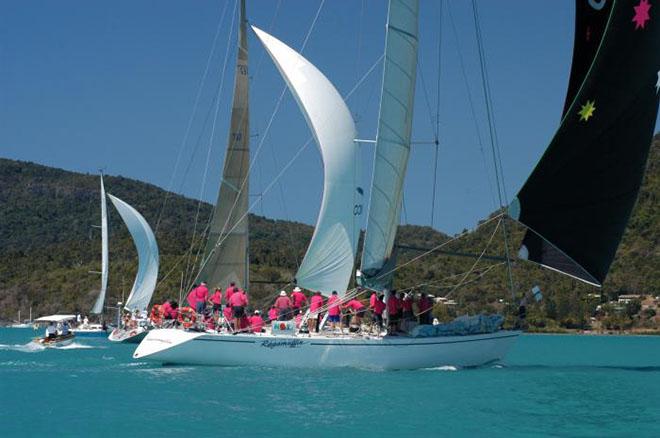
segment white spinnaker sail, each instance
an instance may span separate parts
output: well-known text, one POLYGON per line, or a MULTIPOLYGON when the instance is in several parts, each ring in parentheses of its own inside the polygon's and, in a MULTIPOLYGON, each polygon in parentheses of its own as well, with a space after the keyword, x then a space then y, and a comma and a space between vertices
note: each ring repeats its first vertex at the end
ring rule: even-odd
POLYGON ((103 309, 107 287, 109 266, 108 259, 108 234, 107 211, 107 203, 103 180, 101 175, 101 224, 102 246, 102 257, 101 280, 101 289, 94 305, 91 311, 92 314, 99 314, 103 313, 103 309))
POLYGON ((418 0, 391 0, 389 5, 382 92, 368 217, 361 267, 364 282, 371 287, 380 288, 388 287, 392 277, 388 272, 393 266, 393 248, 401 210, 403 187, 410 149, 417 61, 418 7, 418 0))
POLYGON ((132 237, 137 250, 139 265, 135 280, 132 289, 124 307, 127 310, 133 311, 136 310, 145 311, 150 301, 155 289, 159 265, 159 253, 157 243, 154 235, 150 227, 142 215, 130 205, 115 196, 107 194, 121 216, 127 227, 132 237))
POLYGON ((324 168, 324 191, 316 227, 310 244, 296 276, 297 284, 304 288, 328 294, 335 290, 342 295, 348 286, 353 268, 359 231, 357 217, 361 212, 361 191, 356 186, 358 159, 358 149, 354 142, 356 129, 350 113, 342 97, 326 77, 313 65, 298 53, 277 39, 257 28, 252 26, 283 77, 303 113, 321 152, 324 168))

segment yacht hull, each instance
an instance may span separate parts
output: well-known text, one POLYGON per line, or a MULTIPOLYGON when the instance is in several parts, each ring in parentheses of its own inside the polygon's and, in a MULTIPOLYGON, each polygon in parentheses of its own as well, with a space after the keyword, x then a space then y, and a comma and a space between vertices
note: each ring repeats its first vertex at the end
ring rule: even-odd
POLYGON ((137 344, 141 342, 145 337, 149 331, 143 327, 137 327, 139 328, 125 330, 125 329, 115 328, 108 337, 109 341, 120 343, 132 343, 137 344))
POLYGON ((501 361, 521 332, 515 331, 501 331, 488 334, 423 338, 395 337, 379 337, 317 336, 312 337, 294 336, 274 336, 269 334, 237 335, 191 332, 175 329, 160 329, 149 332, 133 354, 134 359, 155 361, 168 364, 187 364, 225 366, 252 366, 320 368, 349 367, 384 370, 429 368, 442 366, 473 367, 501 361))

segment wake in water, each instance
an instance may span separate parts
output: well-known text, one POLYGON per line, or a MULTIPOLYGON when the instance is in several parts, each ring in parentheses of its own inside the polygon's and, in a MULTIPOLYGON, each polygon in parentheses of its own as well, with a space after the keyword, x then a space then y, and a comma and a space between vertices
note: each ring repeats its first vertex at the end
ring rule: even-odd
MULTIPOLYGON (((0 344, 0 351, 15 351, 27 353, 34 353, 43 351, 48 348, 36 342, 31 341, 25 344, 13 344, 15 345, 0 344)), ((51 349, 63 350, 78 349, 91 349, 98 348, 93 346, 77 343, 73 343, 65 346, 57 347, 48 347, 51 349)))
POLYGON ((459 368, 455 366, 451 366, 448 365, 444 366, 430 368, 426 368, 423 370, 428 371, 458 371, 459 368))

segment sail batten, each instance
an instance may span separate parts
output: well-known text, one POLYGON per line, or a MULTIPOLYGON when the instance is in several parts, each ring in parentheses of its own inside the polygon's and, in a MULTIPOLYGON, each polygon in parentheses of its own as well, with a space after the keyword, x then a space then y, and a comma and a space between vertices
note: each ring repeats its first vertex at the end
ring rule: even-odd
POLYGON ((107 288, 109 268, 108 230, 107 215, 107 205, 106 194, 102 174, 101 176, 101 224, 102 246, 101 284, 101 288, 96 301, 91 311, 92 314, 99 314, 103 313, 103 310, 107 288))
POLYGON ((138 254, 138 269, 130 294, 124 306, 126 310, 133 311, 138 310, 142 312, 146 311, 156 286, 159 264, 159 255, 157 243, 153 232, 144 217, 135 209, 127 203, 109 193, 108 196, 122 218, 127 227, 132 238, 138 254))
POLYGON ((603 284, 635 203, 644 172, 658 109, 658 95, 654 86, 660 63, 660 24, 657 19, 645 20, 643 27, 630 20, 633 9, 627 2, 613 1, 609 7, 585 11, 585 6, 578 3, 576 27, 576 45, 573 55, 586 57, 590 64, 587 70, 584 60, 573 61, 581 65, 572 68, 564 115, 561 125, 543 156, 509 208, 510 215, 528 227, 520 251, 521 257, 597 286, 603 284), (579 18, 599 24, 606 23, 598 47, 585 49, 579 41, 591 27, 579 18))
POLYGON ((362 275, 361 280, 366 286, 377 289, 389 288, 392 280, 391 272, 395 262, 394 242, 400 218, 404 182, 410 149, 415 87, 416 79, 418 35, 418 12, 419 6, 417 0, 391 0, 389 5, 382 90, 368 218, 365 240, 361 264, 362 275))
POLYGON ((198 279, 206 282, 213 287, 225 287, 233 281, 238 287, 249 288, 249 264, 248 247, 249 243, 248 220, 250 151, 249 146, 249 99, 247 26, 245 11, 245 0, 241 0, 238 37, 238 48, 229 136, 221 181, 216 204, 211 222, 200 273, 198 279))
POLYGON ((355 143, 356 129, 350 113, 341 96, 332 84, 317 68, 301 55, 277 39, 252 25, 253 29, 277 67, 301 110, 321 152, 324 171, 324 187, 321 205, 314 233, 308 249, 296 275, 297 284, 302 287, 328 294, 335 290, 342 295, 346 290, 352 273, 359 233, 358 219, 362 209, 362 190, 356 186, 356 176, 358 169, 358 149, 355 143))

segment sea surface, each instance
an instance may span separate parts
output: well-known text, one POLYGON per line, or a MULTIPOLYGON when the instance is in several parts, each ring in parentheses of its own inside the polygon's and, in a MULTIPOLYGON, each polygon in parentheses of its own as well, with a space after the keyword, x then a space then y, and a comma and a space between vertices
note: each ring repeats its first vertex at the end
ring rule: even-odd
POLYGON ((626 436, 660 437, 660 337, 544 335, 522 335, 502 365, 471 369, 449 367, 412 371, 377 372, 350 369, 328 370, 299 370, 270 368, 165 366, 131 360, 134 345, 113 345, 104 339, 80 338, 72 345, 61 349, 43 349, 28 342, 35 333, 30 329, 0 329, 0 436, 74 436, 107 437, 138 436, 245 436, 334 437, 357 436, 578 436, 583 437, 626 436))

